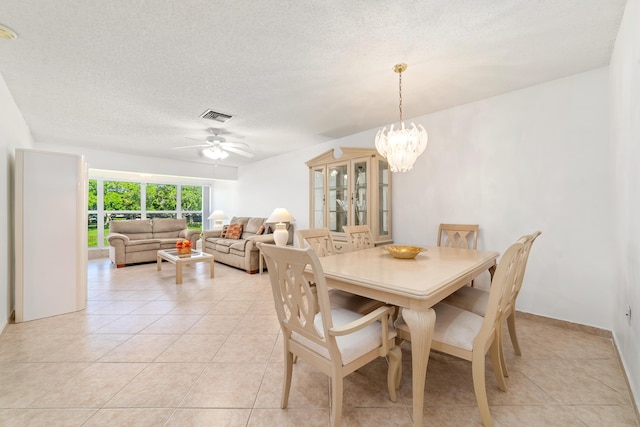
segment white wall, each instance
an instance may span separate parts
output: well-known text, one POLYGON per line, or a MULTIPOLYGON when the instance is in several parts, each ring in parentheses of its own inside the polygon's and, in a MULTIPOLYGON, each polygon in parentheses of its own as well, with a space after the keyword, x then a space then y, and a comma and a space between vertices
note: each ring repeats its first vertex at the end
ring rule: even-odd
POLYGON ((616 240, 615 298, 613 309, 613 331, 636 401, 636 405, 640 407, 640 320, 640 243, 640 174, 638 168, 640 157, 640 0, 628 0, 625 12, 616 42, 610 65, 613 169, 616 213, 614 221, 616 240), (632 309, 631 319, 624 316, 628 304, 632 309))
MULTIPOLYGON (((611 229, 612 209, 609 139, 608 68, 596 70, 417 118, 430 134, 429 145, 410 173, 393 175, 393 236, 396 243, 406 244, 435 245, 438 224, 442 222, 479 223, 482 229, 478 247, 503 251, 522 235, 540 229, 543 233, 533 248, 523 290, 518 303, 519 310, 607 329, 612 328, 613 292, 613 262, 611 229)), ((286 207, 297 219, 296 228, 308 228, 308 170, 304 162, 332 147, 346 146, 373 147, 377 128, 321 145, 240 168, 238 184, 242 199, 238 206, 240 215, 266 215, 276 207, 286 207)))
POLYGON ((394 239, 403 242, 425 236, 428 242, 435 242, 438 222, 477 223, 482 227, 479 247, 502 251, 524 234, 540 229, 543 233, 533 247, 523 288, 518 303, 519 310, 611 330, 613 245, 609 227, 612 216, 609 139, 608 69, 602 68, 430 115, 419 121, 430 131, 431 144, 410 173, 394 177, 394 239), (411 206, 411 209, 398 209, 398 206, 411 206))
POLYGON ((32 138, 28 128, 5 83, 4 79, 0 74, 0 175, 2 179, 0 187, 0 206, 2 211, 0 215, 0 332, 4 329, 13 308, 14 295, 13 290, 14 274, 14 258, 13 247, 14 243, 13 214, 13 169, 15 154, 15 148, 30 148, 32 144, 32 138))

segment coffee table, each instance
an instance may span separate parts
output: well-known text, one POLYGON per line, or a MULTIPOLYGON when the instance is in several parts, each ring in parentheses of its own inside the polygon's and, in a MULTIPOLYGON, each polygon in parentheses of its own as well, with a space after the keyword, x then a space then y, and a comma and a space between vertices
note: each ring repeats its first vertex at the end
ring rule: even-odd
POLYGON ((157 271, 161 271, 162 260, 168 261, 176 266, 176 284, 182 284, 182 273, 183 265, 188 265, 199 262, 209 262, 210 266, 210 278, 214 278, 214 256, 207 253, 192 250, 190 254, 178 254, 176 249, 172 249, 168 250, 159 250, 157 253, 157 271))

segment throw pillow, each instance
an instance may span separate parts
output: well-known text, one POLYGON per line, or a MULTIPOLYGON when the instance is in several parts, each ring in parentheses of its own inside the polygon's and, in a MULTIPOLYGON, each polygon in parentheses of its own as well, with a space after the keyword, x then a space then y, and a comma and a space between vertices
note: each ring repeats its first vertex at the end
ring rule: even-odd
POLYGON ((265 230, 265 226, 263 225, 261 226, 260 226, 256 232, 256 235, 261 235, 263 234, 265 230))
POLYGON ((241 224, 233 224, 228 227, 225 237, 227 239, 229 239, 238 240, 242 234, 243 225, 241 224))
POLYGON ((225 239, 226 235, 229 225, 224 225, 221 232, 220 237, 225 239))

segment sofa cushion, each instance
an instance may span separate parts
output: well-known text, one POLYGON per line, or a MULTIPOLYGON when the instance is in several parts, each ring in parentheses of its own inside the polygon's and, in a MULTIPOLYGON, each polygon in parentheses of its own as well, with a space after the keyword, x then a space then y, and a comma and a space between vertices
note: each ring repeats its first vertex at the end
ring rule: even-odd
POLYGON ((152 222, 153 237, 158 238, 164 238, 179 237, 180 232, 187 229, 187 223, 185 218, 176 219, 172 218, 155 218, 152 222))
POLYGON ((243 225, 241 224, 231 224, 227 230, 227 231, 225 235, 225 239, 229 239, 238 240, 242 234, 243 229, 243 225))
POLYGON ((229 246, 232 251, 234 250, 240 252, 240 253, 244 253, 247 242, 246 240, 239 240, 229 246))
POLYGON ((265 226, 263 225, 261 225, 258 229, 255 234, 258 235, 262 235, 265 231, 265 226))
POLYGON ((128 236, 132 240, 137 240, 154 238, 153 237, 151 220, 111 220, 109 223, 110 232, 124 234, 128 236))
POLYGON ((231 251, 230 250, 229 246, 224 245, 219 242, 215 244, 215 250, 220 253, 227 254, 231 251))
POLYGON ((251 217, 235 217, 235 216, 231 219, 229 224, 242 224, 244 227, 247 224, 250 218, 251 217))
POLYGON ((216 245, 220 245, 223 246, 228 247, 237 242, 237 240, 225 239, 220 238, 215 241, 216 245))
POLYGON ((160 242, 160 248, 163 249, 175 249, 176 247, 176 242, 184 240, 185 239, 179 238, 164 238, 162 239, 158 239, 160 242))
POLYGON ((242 257, 246 256, 245 255, 245 251, 243 250, 234 249, 232 246, 230 249, 230 254, 242 257))
POLYGON ((258 229, 262 226, 263 226, 265 218, 250 218, 244 228, 244 231, 248 233, 257 234, 258 229))
POLYGON ((224 225, 221 232, 220 237, 224 238, 226 235, 229 225, 224 225))
POLYGON ((156 250, 160 249, 160 241, 155 239, 148 239, 146 240, 134 241, 130 241, 126 248, 126 253, 141 252, 143 251, 156 250))

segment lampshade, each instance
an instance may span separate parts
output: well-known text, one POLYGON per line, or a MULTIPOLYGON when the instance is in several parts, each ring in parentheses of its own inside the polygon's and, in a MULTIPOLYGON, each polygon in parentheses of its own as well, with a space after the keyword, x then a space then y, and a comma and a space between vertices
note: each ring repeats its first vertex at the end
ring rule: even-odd
POLYGON ((295 218, 284 208, 276 208, 267 219, 265 222, 270 223, 278 223, 291 222, 295 222, 295 218))
POLYGON ((210 216, 207 218, 214 221, 213 231, 214 230, 219 230, 223 229, 223 226, 222 221, 229 218, 224 213, 222 210, 214 210, 210 216))
POLYGON ((407 65, 403 63, 394 65, 394 71, 399 74, 399 104, 400 120, 398 128, 394 129, 394 124, 388 129, 385 127, 376 133, 375 144, 376 148, 381 155, 387 159, 391 172, 405 172, 411 169, 417 158, 426 149, 428 138, 426 130, 420 125, 416 126, 413 122, 410 127, 406 127, 402 119, 402 91, 401 87, 402 77, 402 72, 407 69, 407 65))
POLYGON ((208 219, 217 220, 223 220, 228 219, 228 218, 225 213, 221 210, 214 210, 210 216, 209 215, 208 219))
POLYGON ((295 218, 284 208, 276 208, 272 213, 265 222, 270 223, 276 223, 276 228, 273 233, 274 241, 277 246, 286 246, 289 236, 286 226, 285 222, 295 222, 295 218))

